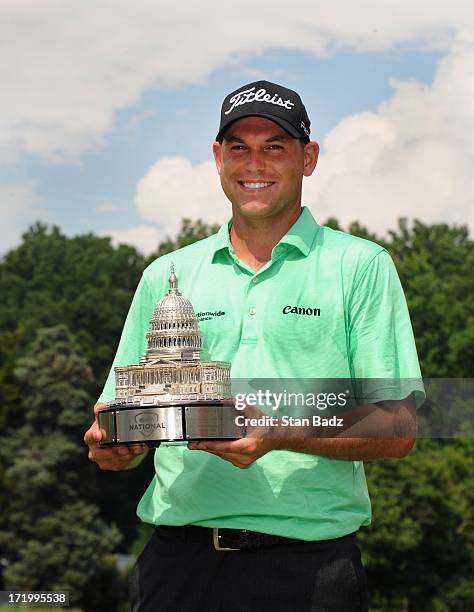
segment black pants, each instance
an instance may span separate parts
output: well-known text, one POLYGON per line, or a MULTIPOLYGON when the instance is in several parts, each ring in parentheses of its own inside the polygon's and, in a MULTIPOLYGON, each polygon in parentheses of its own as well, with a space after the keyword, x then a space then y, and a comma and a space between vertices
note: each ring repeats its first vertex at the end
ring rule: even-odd
POLYGON ((288 612, 360 612, 368 610, 365 574, 354 534, 333 540, 317 542, 305 542, 249 551, 216 551, 211 545, 184 541, 167 533, 156 530, 135 564, 130 580, 131 612, 288 612))

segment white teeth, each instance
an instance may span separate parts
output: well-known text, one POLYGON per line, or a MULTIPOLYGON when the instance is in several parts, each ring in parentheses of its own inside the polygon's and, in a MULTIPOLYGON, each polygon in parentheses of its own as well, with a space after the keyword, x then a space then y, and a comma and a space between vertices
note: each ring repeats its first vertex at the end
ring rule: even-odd
POLYGON ((259 189, 267 187, 273 184, 272 182, 243 182, 243 186, 246 188, 253 189, 259 189))

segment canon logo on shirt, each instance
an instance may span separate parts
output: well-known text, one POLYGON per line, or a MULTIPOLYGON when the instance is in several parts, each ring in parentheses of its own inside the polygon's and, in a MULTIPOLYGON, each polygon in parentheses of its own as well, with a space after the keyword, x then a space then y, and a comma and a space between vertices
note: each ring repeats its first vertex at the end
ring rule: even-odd
POLYGON ((320 308, 308 307, 303 307, 286 305, 282 310, 283 314, 292 314, 312 316, 320 316, 320 308))

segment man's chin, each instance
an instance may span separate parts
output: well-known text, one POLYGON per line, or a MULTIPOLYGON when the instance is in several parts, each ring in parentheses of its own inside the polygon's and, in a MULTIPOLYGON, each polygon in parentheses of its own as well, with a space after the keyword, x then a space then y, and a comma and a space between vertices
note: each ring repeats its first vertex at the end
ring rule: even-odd
POLYGON ((252 211, 250 212, 240 212, 241 219, 242 218, 252 222, 252 220, 256 221, 273 218, 276 215, 270 211, 252 211))
POLYGON ((256 218, 254 219, 270 217, 276 212, 275 207, 270 204, 262 202, 255 201, 251 201, 235 206, 236 210, 241 216, 249 218, 256 218))

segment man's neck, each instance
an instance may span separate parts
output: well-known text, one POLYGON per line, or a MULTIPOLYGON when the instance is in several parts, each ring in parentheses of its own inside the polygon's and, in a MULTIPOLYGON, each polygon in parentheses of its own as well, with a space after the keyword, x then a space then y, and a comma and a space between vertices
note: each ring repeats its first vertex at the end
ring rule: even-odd
POLYGON ((249 219, 238 216, 234 216, 230 231, 230 239, 236 255, 240 260, 248 264, 252 269, 256 271, 263 267, 271 258, 272 251, 275 246, 294 224, 301 213, 301 206, 294 210, 293 214, 281 219, 270 218, 266 219, 249 219))

